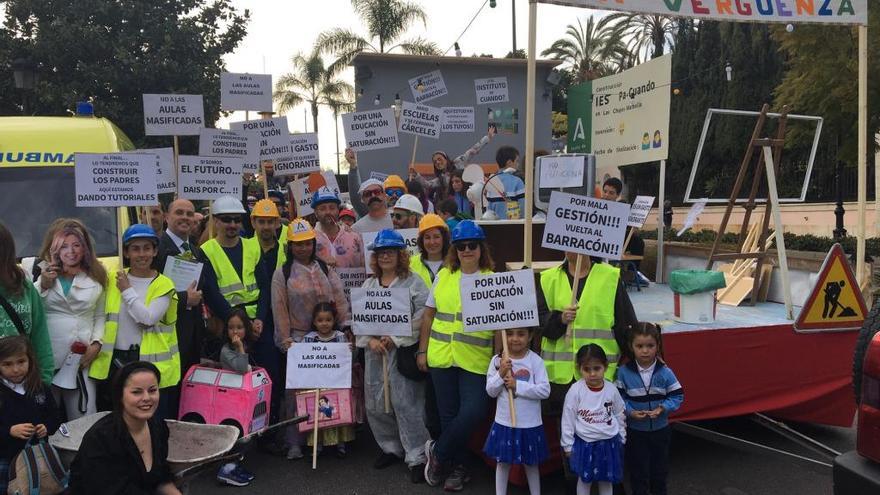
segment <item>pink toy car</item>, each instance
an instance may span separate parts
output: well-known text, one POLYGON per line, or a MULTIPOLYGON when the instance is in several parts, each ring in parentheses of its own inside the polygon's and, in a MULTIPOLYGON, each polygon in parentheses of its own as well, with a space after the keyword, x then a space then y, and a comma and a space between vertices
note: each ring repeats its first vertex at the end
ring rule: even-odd
POLYGON ((269 421, 272 384, 267 372, 262 368, 255 368, 250 372, 242 374, 231 371, 194 365, 187 372, 183 381, 179 412, 179 419, 183 421, 207 424, 231 425, 237 427, 242 435, 249 435, 266 427, 269 421))

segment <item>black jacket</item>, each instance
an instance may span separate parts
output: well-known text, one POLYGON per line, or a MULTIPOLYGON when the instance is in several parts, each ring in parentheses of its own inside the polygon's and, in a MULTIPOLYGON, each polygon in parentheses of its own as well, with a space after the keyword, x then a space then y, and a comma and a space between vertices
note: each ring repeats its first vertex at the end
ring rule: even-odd
POLYGON ((49 388, 44 386, 41 391, 36 394, 19 395, 4 384, 0 383, 0 459, 8 461, 24 448, 26 440, 11 437, 10 428, 15 425, 24 423, 45 424, 49 436, 53 434, 59 426, 59 421, 56 404, 49 388))
POLYGON ((153 465, 150 472, 146 472, 141 455, 120 414, 112 413, 99 420, 85 435, 70 470, 70 494, 76 495, 153 495, 156 491, 157 487, 172 480, 172 474, 167 460, 169 431, 164 421, 154 418, 148 423, 151 435, 153 455, 153 465))

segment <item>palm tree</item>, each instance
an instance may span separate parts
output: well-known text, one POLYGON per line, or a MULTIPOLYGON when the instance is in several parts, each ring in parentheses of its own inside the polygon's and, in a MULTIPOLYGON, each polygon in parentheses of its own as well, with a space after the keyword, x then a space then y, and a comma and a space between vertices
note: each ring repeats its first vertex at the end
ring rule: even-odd
POLYGON ((387 53, 399 48, 404 53, 416 55, 441 55, 440 51, 436 44, 419 37, 412 38, 408 40, 399 40, 412 22, 419 21, 426 26, 427 16, 423 9, 415 3, 403 0, 351 0, 352 6, 367 27, 368 37, 364 37, 351 29, 335 28, 320 34, 315 44, 322 53, 333 52, 339 57, 329 68, 334 73, 349 64, 358 53, 363 52, 387 53))
POLYGON ((673 35, 675 28, 675 21, 670 17, 658 15, 627 13, 620 12, 608 16, 609 21, 619 21, 616 26, 621 30, 623 35, 630 38, 627 48, 641 60, 643 55, 646 61, 650 50, 650 58, 656 58, 664 54, 666 46, 674 43, 673 35))
POLYGON ((340 108, 340 102, 354 101, 354 88, 348 83, 335 78, 335 74, 326 67, 319 51, 315 48, 310 54, 306 55, 299 53, 291 58, 293 71, 282 75, 276 83, 273 97, 279 105, 279 112, 283 113, 302 103, 306 103, 310 106, 313 119, 314 131, 318 133, 318 109, 319 105, 329 106, 336 111, 340 108))
POLYGON ((590 15, 585 26, 578 18, 577 25, 569 24, 565 32, 566 36, 555 41, 548 49, 544 50, 541 54, 567 63, 575 74, 576 82, 582 82, 604 76, 616 72, 619 66, 626 65, 620 62, 627 60, 628 52, 622 38, 622 32, 611 24, 608 17, 602 18, 597 23, 594 17, 590 15))

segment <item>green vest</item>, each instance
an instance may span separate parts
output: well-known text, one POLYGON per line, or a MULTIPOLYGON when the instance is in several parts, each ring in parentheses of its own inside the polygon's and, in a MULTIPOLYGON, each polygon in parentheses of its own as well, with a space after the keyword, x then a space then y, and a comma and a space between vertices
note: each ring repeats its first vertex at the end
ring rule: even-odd
POLYGON ((210 239, 201 246, 202 251, 208 258, 215 272, 219 288, 221 294, 231 306, 243 306, 251 319, 256 318, 257 303, 260 293, 256 281, 255 272, 261 257, 261 249, 256 239, 247 239, 241 238, 243 256, 242 265, 243 274, 240 278, 219 243, 214 239, 210 239))
MULTIPOLYGON (((614 323, 614 306, 619 279, 619 269, 604 263, 594 263, 586 280, 579 302, 579 309, 572 326, 572 337, 567 344, 564 336, 557 339, 542 338, 542 348, 541 355, 545 363, 550 381, 559 384, 568 384, 581 378, 575 362, 577 352, 582 346, 592 343, 598 344, 606 353, 609 365, 604 376, 610 380, 614 379, 620 350, 612 330, 614 323)), ((560 311, 571 305, 572 289, 565 270, 562 265, 542 272, 540 278, 541 287, 549 310, 560 311)))
MULTIPOLYGON (((489 331, 464 333, 461 311, 460 289, 461 269, 451 273, 445 266, 437 275, 437 284, 434 290, 434 296, 436 311, 432 324, 427 352, 428 365, 433 368, 459 367, 472 373, 485 375, 493 354, 494 331, 489 331)), ((489 269, 480 273, 492 273, 489 269)))
POLYGON ((410 270, 421 277, 425 284, 429 289, 433 287, 433 283, 436 275, 431 272, 429 267, 422 261, 420 254, 410 256, 410 270))
MULTIPOLYGON (((166 313, 158 323, 151 327, 141 327, 143 333, 141 342, 139 359, 150 362, 158 368, 161 374, 160 389, 176 385, 180 380, 180 359, 176 329, 178 299, 173 281, 160 273, 151 283, 147 291, 145 304, 149 306, 152 300, 170 294, 171 300, 166 313)), ((117 273, 112 271, 107 279, 113 282, 108 283, 105 293, 105 304, 106 320, 102 348, 90 368, 89 377, 102 380, 108 377, 118 329, 118 322, 122 299, 121 294, 115 282, 117 273)))

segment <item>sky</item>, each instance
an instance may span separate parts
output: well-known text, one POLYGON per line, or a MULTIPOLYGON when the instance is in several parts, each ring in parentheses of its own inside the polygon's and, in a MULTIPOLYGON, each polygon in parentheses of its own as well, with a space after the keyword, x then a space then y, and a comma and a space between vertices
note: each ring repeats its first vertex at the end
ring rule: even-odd
MULTIPOLYGON (((349 28, 366 35, 366 28, 353 11, 350 0, 232 0, 232 4, 239 10, 249 9, 251 17, 247 29, 248 33, 235 52, 225 56, 227 70, 231 72, 272 73, 273 83, 281 75, 291 70, 290 59, 298 52, 309 52, 320 32, 336 27, 349 28)), ((512 5, 516 7, 517 49, 526 48, 528 41, 528 0, 498 0, 494 9, 486 5, 459 41, 464 56, 487 53, 500 59, 512 49, 512 5)), ((485 0, 412 0, 421 5, 427 14, 427 27, 417 22, 403 38, 421 36, 435 42, 443 50, 450 48, 485 0)), ((539 53, 563 35, 567 25, 576 23, 599 11, 541 4, 537 8, 537 45, 539 53)), ((319 145, 322 168, 336 169, 334 119, 329 109, 321 108, 319 112, 319 145)), ((287 112, 290 131, 295 132, 313 132, 311 116, 304 113, 306 106, 287 112)), ((226 128, 231 121, 244 120, 244 112, 237 112, 217 123, 218 127, 226 128)), ((341 76, 353 85, 353 71, 349 70, 341 76)), ((340 147, 344 147, 341 125, 339 131, 340 147)))

